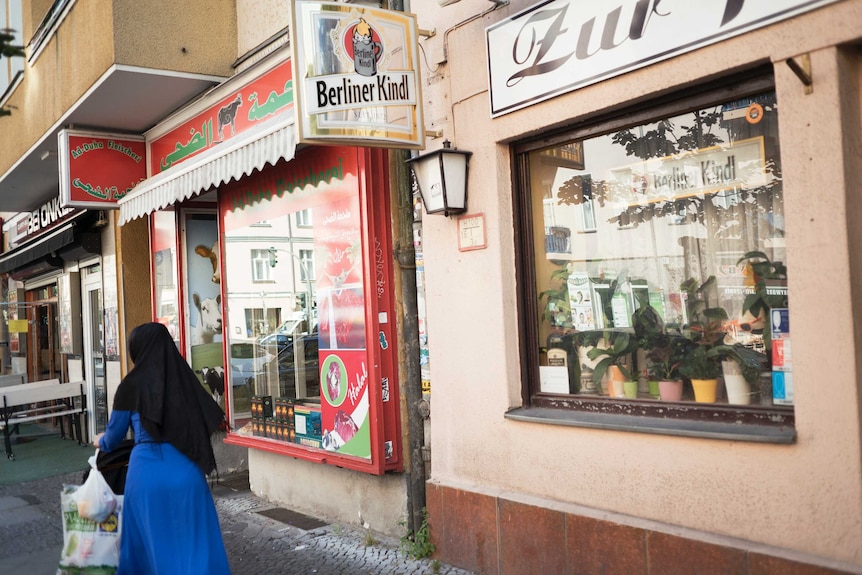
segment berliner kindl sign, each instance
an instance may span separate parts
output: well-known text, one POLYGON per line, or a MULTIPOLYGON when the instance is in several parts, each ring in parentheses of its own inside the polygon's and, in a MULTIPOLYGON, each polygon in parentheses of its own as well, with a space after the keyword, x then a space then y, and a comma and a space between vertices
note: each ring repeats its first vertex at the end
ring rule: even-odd
POLYGON ((294 15, 292 44, 294 52, 294 73, 297 84, 298 134, 300 142, 393 147, 421 149, 424 145, 424 135, 418 63, 418 32, 414 16, 410 14, 339 3, 302 1, 293 3, 294 15))

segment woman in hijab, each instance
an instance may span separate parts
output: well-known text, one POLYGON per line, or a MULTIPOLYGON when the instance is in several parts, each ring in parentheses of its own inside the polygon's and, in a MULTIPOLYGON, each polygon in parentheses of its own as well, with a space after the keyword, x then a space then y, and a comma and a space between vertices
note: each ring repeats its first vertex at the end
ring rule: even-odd
POLYGON ((216 467, 210 436, 224 420, 224 413, 203 387, 176 347, 167 329, 159 323, 147 323, 134 328, 129 339, 129 356, 135 365, 118 387, 106 432, 97 436, 94 442, 99 449, 108 453, 120 444, 131 426, 136 444, 131 453, 125 489, 118 575, 131 574, 199 574, 216 575, 230 573, 215 506, 205 477, 216 467))

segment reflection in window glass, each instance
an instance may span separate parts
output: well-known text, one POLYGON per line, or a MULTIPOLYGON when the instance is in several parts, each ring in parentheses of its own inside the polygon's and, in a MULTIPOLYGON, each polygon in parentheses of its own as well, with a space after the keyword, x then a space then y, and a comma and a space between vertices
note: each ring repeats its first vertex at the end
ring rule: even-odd
POLYGON ((535 282, 540 301, 537 316, 541 359, 539 392, 682 401, 742 403, 792 403, 792 392, 786 283, 784 210, 775 94, 771 93, 737 100, 529 154, 535 257, 535 282), (676 382, 683 396, 661 390, 658 381, 676 382), (700 381, 718 381, 712 391, 699 389, 700 381))
POLYGON ((265 282, 272 281, 272 271, 274 267, 271 263, 270 253, 268 249, 251 249, 252 278, 254 282, 265 282))
POLYGON ((155 295, 154 300, 156 321, 165 325, 175 342, 179 345, 180 336, 179 321, 179 296, 177 274, 175 211, 161 210, 153 213, 154 243, 155 252, 153 257, 154 265, 154 285, 155 295))
POLYGON ((314 269, 313 250, 299 249, 300 271, 300 276, 303 281, 309 280, 314 277, 314 269))
POLYGON ((312 226, 312 220, 311 209, 305 209, 297 212, 296 215, 296 222, 297 226, 302 227, 308 227, 312 226))
POLYGON ((268 396, 272 398, 319 400, 320 390, 317 355, 317 318, 315 304, 315 276, 305 277, 300 274, 301 262, 294 246, 300 242, 313 246, 314 228, 298 230, 288 225, 292 214, 277 216, 270 215, 267 220, 271 225, 266 228, 253 224, 225 231, 226 283, 230 331, 229 344, 230 378, 233 390, 233 412, 236 417, 250 412, 250 399, 254 396, 268 396), (251 254, 252 277, 230 271, 247 264, 251 254))

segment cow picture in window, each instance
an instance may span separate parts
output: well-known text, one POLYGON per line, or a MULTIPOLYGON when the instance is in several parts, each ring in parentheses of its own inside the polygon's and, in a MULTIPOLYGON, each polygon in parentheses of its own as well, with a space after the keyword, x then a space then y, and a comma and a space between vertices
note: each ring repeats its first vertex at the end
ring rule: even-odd
POLYGON ((191 345, 199 345, 213 343, 216 336, 221 336, 222 332, 222 321, 221 296, 218 295, 213 298, 202 298, 196 291, 193 295, 193 302, 198 314, 197 321, 191 325, 191 345))
POLYGON ((220 366, 210 367, 204 366, 199 371, 203 382, 210 392, 214 400, 221 406, 223 405, 223 397, 225 392, 224 377, 224 368, 220 366))
POLYGON ((195 246, 195 253, 209 260, 212 266, 212 272, 211 281, 214 283, 220 283, 220 267, 218 243, 217 241, 211 245, 213 246, 199 245, 195 246))

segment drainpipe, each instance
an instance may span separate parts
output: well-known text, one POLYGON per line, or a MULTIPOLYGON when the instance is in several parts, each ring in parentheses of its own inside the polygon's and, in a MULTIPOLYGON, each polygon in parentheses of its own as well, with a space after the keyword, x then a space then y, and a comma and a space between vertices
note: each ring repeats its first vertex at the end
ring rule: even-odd
MULTIPOLYGON (((408 466, 408 526, 413 534, 419 533, 424 518, 423 511, 426 505, 424 447, 424 419, 420 411, 422 401, 415 252, 413 241, 413 195, 407 162, 410 153, 405 150, 390 149, 389 154, 389 166, 393 229, 393 253, 398 269, 400 293, 396 295, 401 311, 400 321, 402 338, 399 344, 400 379, 405 393, 409 451, 408 466)), ((404 0, 388 0, 389 10, 405 11, 404 0)))

